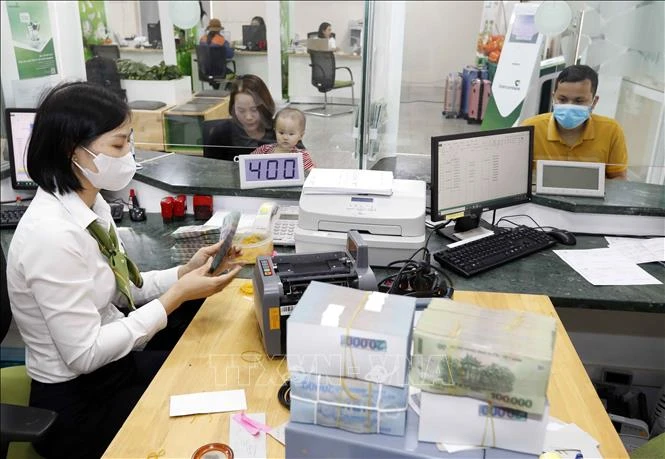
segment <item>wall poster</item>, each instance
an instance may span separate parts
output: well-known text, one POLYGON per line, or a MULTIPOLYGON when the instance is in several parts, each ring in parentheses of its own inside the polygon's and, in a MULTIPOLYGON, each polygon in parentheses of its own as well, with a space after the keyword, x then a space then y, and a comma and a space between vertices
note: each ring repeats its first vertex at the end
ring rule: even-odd
POLYGON ((57 67, 47 1, 5 1, 10 25, 15 56, 18 69, 19 79, 28 79, 42 77, 57 74, 57 67))

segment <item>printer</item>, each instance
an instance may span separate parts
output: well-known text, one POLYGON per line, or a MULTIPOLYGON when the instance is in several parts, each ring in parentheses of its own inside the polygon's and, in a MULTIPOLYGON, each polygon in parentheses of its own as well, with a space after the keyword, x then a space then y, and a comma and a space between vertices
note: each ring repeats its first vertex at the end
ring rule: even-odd
POLYGON ((328 252, 269 256, 257 256, 253 274, 254 304, 255 313, 262 336, 263 345, 267 355, 271 357, 286 354, 286 322, 292 311, 309 285, 314 280, 362 290, 377 291, 377 282, 374 274, 368 264, 368 248, 362 236, 356 231, 348 231, 345 250, 328 252))
POLYGON ((358 230, 369 247, 369 265, 374 266, 386 266, 392 261, 408 259, 414 252, 424 246, 426 233, 425 228, 426 184, 421 180, 409 180, 393 179, 391 195, 352 194, 314 194, 302 193, 299 203, 299 215, 298 224, 295 230, 295 246, 297 254, 328 250, 340 250, 344 247, 347 230, 358 230))

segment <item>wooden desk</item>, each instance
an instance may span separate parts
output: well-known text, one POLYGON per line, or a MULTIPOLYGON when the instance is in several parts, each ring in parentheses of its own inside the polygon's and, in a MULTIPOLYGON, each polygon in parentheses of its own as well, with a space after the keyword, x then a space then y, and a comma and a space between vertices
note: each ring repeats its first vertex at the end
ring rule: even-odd
MULTIPOLYGON (((288 375, 285 359, 269 359, 264 356, 251 298, 242 294, 238 287, 250 280, 236 279, 221 293, 207 300, 105 453, 105 458, 145 458, 152 452, 164 451, 163 458, 188 458, 201 445, 212 442, 227 442, 231 412, 169 418, 169 396, 175 394, 245 388, 249 412, 265 412, 267 423, 274 427, 288 420, 290 413, 277 402, 276 392, 288 375), (259 363, 243 361, 253 358, 246 351, 256 351, 263 357, 259 363)), ((551 379, 548 391, 552 415, 566 422, 574 422, 600 442, 601 453, 607 458, 624 458, 628 456, 600 402, 588 377, 549 299, 545 296, 457 291, 454 296, 457 300, 492 307, 540 312, 557 318, 558 325, 551 379)), ((267 438, 267 458, 284 457, 284 447, 273 439, 267 438)))

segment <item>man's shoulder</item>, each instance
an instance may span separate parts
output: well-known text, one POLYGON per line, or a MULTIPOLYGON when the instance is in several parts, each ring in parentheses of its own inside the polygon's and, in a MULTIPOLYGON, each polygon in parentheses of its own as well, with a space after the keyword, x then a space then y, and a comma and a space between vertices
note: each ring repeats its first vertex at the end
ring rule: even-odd
POLYGON ((542 126, 547 126, 551 118, 551 113, 548 112, 531 117, 524 120, 521 125, 524 126, 533 126, 537 127, 542 126))
POLYGON ((621 125, 613 118, 601 115, 595 114, 591 115, 594 125, 600 128, 607 129, 621 129, 621 125))

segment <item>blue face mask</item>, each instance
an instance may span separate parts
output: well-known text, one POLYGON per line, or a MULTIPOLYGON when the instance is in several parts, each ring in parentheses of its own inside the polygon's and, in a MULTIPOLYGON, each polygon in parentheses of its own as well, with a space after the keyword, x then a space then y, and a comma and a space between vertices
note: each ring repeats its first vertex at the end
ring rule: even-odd
POLYGON ((561 127, 565 129, 573 129, 584 123, 589 117, 591 113, 591 106, 569 104, 553 104, 553 113, 555 118, 561 127))

